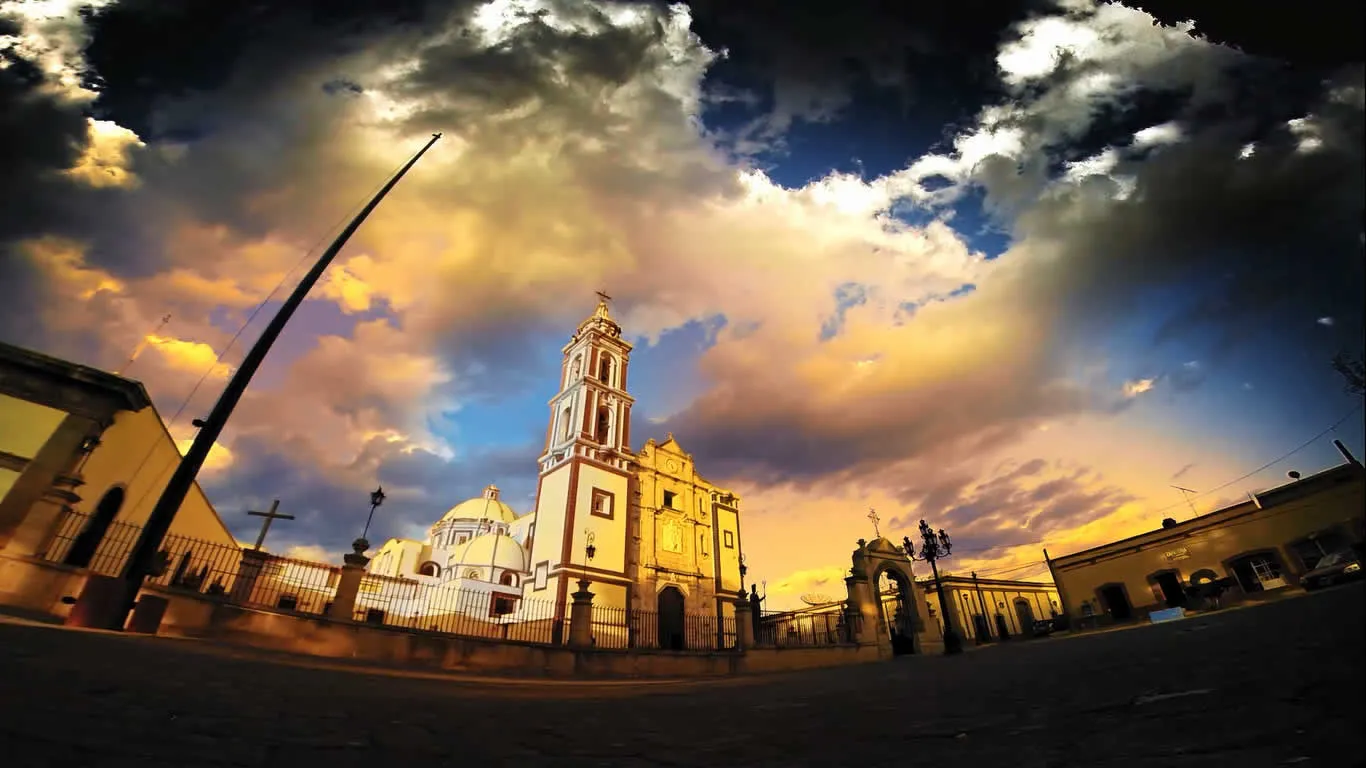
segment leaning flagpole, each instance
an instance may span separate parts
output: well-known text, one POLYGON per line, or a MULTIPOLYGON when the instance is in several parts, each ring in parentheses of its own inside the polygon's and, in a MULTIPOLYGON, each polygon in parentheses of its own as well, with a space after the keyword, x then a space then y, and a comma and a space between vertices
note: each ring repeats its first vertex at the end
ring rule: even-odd
POLYGON ((95 607, 88 615, 94 620, 99 613, 108 616, 112 625, 103 628, 115 630, 122 629, 139 590, 151 570, 164 537, 209 453, 258 368, 287 323, 338 253, 376 207, 428 150, 440 139, 442 134, 436 132, 423 148, 410 159, 363 208, 330 245, 296 287, 250 350, 226 386, 158 500, 139 537, 122 576, 124 583, 119 606, 110 606, 108 613, 95 607))

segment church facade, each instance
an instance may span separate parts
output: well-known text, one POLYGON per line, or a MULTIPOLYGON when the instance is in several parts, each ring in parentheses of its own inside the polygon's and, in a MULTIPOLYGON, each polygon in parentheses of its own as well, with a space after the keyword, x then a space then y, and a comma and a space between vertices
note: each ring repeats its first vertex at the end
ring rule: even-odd
POLYGON ((550 399, 546 437, 539 463, 535 509, 520 517, 500 499, 497 487, 489 486, 481 497, 457 504, 432 526, 425 541, 389 539, 367 566, 374 575, 408 578, 466 593, 488 593, 493 599, 491 613, 510 613, 518 599, 552 605, 557 620, 567 617, 567 604, 578 580, 591 581, 595 605, 672 615, 732 615, 732 602, 742 594, 739 498, 702 478, 693 459, 670 434, 661 443, 649 439, 637 453, 630 448, 632 410, 635 403, 627 388, 631 350, 604 297, 563 348, 557 393, 550 399))

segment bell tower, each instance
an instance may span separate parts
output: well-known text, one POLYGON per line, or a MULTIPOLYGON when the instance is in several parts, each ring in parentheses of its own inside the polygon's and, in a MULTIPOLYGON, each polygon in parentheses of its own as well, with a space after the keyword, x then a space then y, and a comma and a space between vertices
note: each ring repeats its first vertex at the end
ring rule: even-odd
POLYGON ((545 449, 539 463, 543 474, 573 457, 587 457, 624 470, 629 459, 630 411, 635 400, 626 392, 626 377, 632 345, 622 338, 622 329, 611 316, 608 304, 610 297, 599 291, 599 301, 593 314, 583 321, 562 351, 563 357, 559 392, 550 402, 551 411, 545 449))
POLYGON ((530 563, 532 575, 523 594, 531 600, 555 600, 557 620, 562 619, 571 583, 584 578, 592 581, 596 604, 626 606, 627 528, 630 452, 630 414, 635 400, 625 391, 632 345, 623 339, 621 326, 611 317, 608 294, 599 292, 596 310, 580 324, 562 351, 562 368, 557 392, 549 401, 549 418, 544 450, 538 461, 540 468, 530 563))

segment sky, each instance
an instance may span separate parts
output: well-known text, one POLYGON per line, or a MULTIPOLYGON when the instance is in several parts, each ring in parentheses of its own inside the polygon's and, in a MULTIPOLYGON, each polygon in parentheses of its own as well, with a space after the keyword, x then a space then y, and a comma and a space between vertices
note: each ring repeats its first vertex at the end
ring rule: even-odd
POLYGON ((243 514, 277 499, 297 519, 271 529, 275 548, 335 561, 361 528, 376 484, 389 494, 370 537, 418 536, 448 508, 494 482, 518 511, 529 511, 563 343, 603 289, 635 347, 631 368, 636 443, 673 433, 708 479, 740 494, 746 563, 778 609, 809 593, 840 597, 855 540, 879 533, 898 541, 925 518, 956 542, 945 571, 1037 579, 1044 559, 1161 526, 1340 462, 1332 438, 1363 455, 1361 396, 1348 394, 1329 360, 1363 347, 1363 66, 1358 48, 1333 57, 1334 19, 1288 21, 1253 39, 1229 16, 1190 20, 1152 3, 965 1, 892 11, 882 3, 600 2, 596 0, 305 0, 281 5, 0 0, 0 338, 142 380, 177 438, 186 441, 272 313, 340 227, 435 131, 445 134, 352 238, 270 353, 199 477, 237 537, 250 540, 257 521, 243 514))

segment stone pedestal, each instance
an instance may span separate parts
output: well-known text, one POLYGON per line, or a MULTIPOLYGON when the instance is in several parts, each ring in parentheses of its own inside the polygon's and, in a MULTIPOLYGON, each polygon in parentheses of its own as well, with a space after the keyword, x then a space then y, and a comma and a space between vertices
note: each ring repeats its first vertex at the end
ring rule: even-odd
POLYGON ((335 620, 350 621, 354 619, 355 606, 361 582, 370 559, 362 553, 369 548, 369 542, 364 539, 358 539, 352 544, 354 553, 344 555, 344 564, 338 583, 336 593, 328 612, 328 618, 335 620))
POLYGON ((167 598, 161 596, 143 593, 139 598, 127 627, 128 632, 156 635, 169 603, 167 598))
POLYGON ((572 594, 569 637, 569 645, 574 648, 588 648, 593 646, 592 623, 592 602, 594 594, 588 590, 592 583, 585 578, 577 582, 580 589, 572 594))
MULTIPOLYGON (((851 632, 851 639, 861 645, 870 645, 877 644, 889 636, 881 628, 882 618, 880 608, 874 599, 867 577, 859 573, 854 573, 845 579, 849 598, 847 610, 851 626, 855 631, 851 632)), ((890 639, 886 640, 890 649, 890 639)))
POLYGON ((735 604, 736 638, 737 650, 746 651, 755 647, 754 626, 752 616, 752 607, 745 593, 741 591, 741 595, 735 604))
POLYGON ((68 626, 119 631, 124 628, 132 597, 130 593, 130 582, 118 577, 90 574, 70 613, 64 623, 68 626))
POLYGON ((272 557, 267 552, 255 549, 243 549, 238 571, 229 598, 233 603, 246 604, 250 602, 253 591, 265 564, 272 557))

